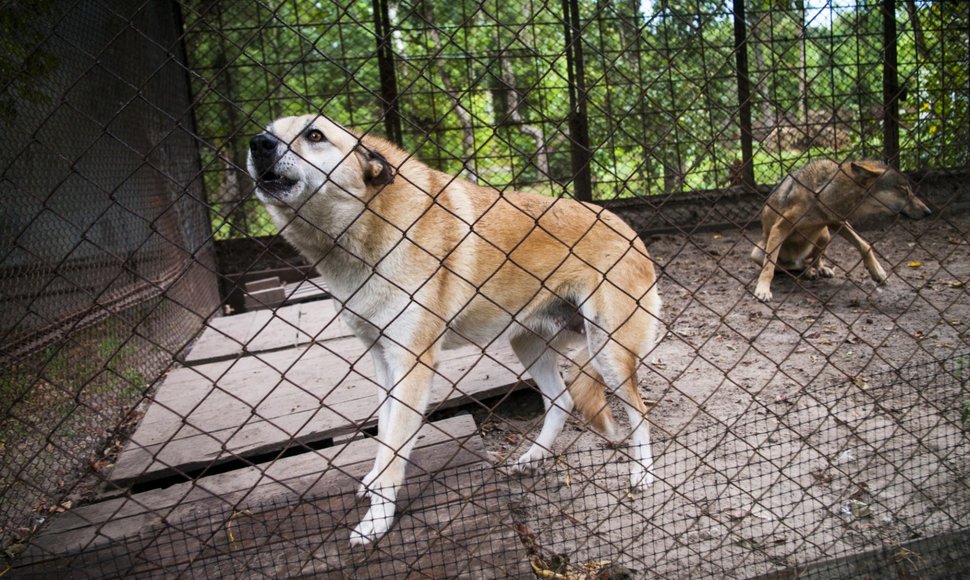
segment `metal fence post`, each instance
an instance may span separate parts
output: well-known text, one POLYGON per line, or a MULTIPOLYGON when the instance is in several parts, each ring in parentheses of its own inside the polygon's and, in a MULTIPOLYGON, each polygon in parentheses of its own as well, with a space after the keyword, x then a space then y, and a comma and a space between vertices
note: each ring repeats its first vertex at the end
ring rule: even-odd
POLYGON ((899 103, 900 89, 898 84, 897 39, 897 31, 895 9, 895 0, 883 0, 882 4, 883 18, 883 38, 884 42, 883 65, 883 133, 884 138, 883 149, 884 161, 889 165, 899 169, 899 103))
POLYGON ((734 42, 736 60, 739 113, 739 123, 742 157, 741 180, 744 186, 753 190, 756 186, 753 170, 753 147, 750 84, 748 65, 746 25, 744 6, 744 0, 733 0, 734 42))
POLYGON ((570 103, 569 125, 571 148, 571 168, 575 199, 592 202, 591 171, 590 165, 592 157, 589 138, 587 110, 586 104, 587 94, 585 79, 579 12, 577 0, 562 0, 567 66, 569 99, 570 103))
POLYGON ((386 135, 392 142, 402 145, 402 132, 400 115, 398 107, 398 96, 394 63, 392 40, 392 26, 390 20, 387 0, 373 0, 373 8, 377 49, 377 55, 382 103, 386 135))

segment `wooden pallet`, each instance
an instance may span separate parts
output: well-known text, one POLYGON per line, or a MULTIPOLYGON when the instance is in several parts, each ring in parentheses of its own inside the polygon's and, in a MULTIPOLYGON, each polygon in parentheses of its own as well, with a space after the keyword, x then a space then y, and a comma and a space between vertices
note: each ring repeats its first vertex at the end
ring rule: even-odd
MULTIPOLYGON (((355 500, 354 490, 374 459, 376 441, 360 436, 376 423, 378 400, 370 356, 337 317, 336 304, 324 299, 213 320, 184 360, 186 366, 173 370, 159 385, 145 414, 108 477, 115 486, 149 489, 61 513, 18 560, 17 577, 44 576, 70 571, 70 577, 94 577, 115 569, 118 576, 157 577, 187 576, 216 577, 249 575, 331 577, 402 577, 415 572, 425 576, 503 578, 532 573, 507 513, 508 498, 498 499, 495 491, 505 489, 489 466, 473 420, 467 414, 424 426, 400 502, 401 514, 393 531, 372 550, 349 550, 349 532, 366 510, 366 501, 355 500), (356 435, 350 443, 338 442, 356 435)), ((433 384, 429 412, 483 400, 522 386, 519 362, 507 347, 487 351, 469 347, 446 352, 433 384)))
POLYGON ((510 521, 507 478, 492 471, 472 417, 466 415, 423 425, 408 471, 408 481, 398 498, 399 515, 388 535, 371 548, 350 548, 348 535, 366 509, 367 502, 354 497, 359 480, 370 468, 378 442, 365 439, 156 490, 112 499, 72 510, 57 517, 19 558, 12 577, 45 577, 67 574, 72 578, 100 577, 111 569, 115 576, 152 577, 344 577, 379 578, 404 576, 502 578, 529 576, 528 559, 510 521))
POLYGON ((214 318, 182 361, 188 365, 195 365, 238 357, 247 354, 265 352, 298 346, 313 341, 321 342, 353 335, 351 331, 338 317, 338 304, 332 300, 320 300, 311 302, 283 306, 273 310, 260 310, 236 315, 214 318))
MULTIPOLYGON (((256 458, 309 444, 318 446, 337 437, 375 426, 378 395, 371 359, 358 339, 347 336, 346 327, 334 318, 337 309, 328 300, 216 319, 199 340, 188 358, 194 365, 174 370, 158 387, 152 402, 109 476, 113 483, 124 486, 174 475, 183 475, 244 458, 256 458)), ((444 352, 433 384, 429 412, 480 401, 521 387, 522 368, 508 346, 482 351, 472 346, 444 352)))
POLYGON ((283 281, 278 277, 274 276, 245 283, 243 293, 243 306, 246 311, 250 311, 271 308, 314 300, 318 300, 330 297, 330 294, 320 275, 289 283, 283 281))

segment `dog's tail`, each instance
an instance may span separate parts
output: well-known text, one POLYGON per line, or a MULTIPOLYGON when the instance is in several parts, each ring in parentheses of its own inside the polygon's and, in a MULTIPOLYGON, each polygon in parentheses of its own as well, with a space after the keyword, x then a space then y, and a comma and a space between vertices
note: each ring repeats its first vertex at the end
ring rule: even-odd
POLYGON ((615 441, 618 437, 616 424, 611 410, 606 400, 606 386, 601 376, 589 362, 589 356, 584 349, 585 356, 581 360, 577 360, 575 367, 568 378, 568 391, 573 402, 574 409, 585 420, 588 425, 611 441, 615 441))

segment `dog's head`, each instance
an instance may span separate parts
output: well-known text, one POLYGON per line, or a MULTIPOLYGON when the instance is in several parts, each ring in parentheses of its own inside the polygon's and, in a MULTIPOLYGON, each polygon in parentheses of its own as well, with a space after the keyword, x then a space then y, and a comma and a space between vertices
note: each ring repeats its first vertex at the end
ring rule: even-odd
POLYGON ((249 173, 256 182, 256 196, 265 204, 298 210, 317 196, 348 197, 364 201, 381 187, 392 182, 394 178, 394 168, 380 153, 364 145, 360 137, 321 115, 306 115, 299 117, 286 117, 274 121, 264 131, 251 139, 247 163, 249 173))
POLYGON ((871 213, 881 213, 902 214, 911 219, 921 219, 928 216, 933 212, 929 208, 915 193, 916 188, 909 178, 889 166, 877 161, 859 161, 850 163, 851 178, 860 186, 868 192, 866 203, 872 204, 871 213))

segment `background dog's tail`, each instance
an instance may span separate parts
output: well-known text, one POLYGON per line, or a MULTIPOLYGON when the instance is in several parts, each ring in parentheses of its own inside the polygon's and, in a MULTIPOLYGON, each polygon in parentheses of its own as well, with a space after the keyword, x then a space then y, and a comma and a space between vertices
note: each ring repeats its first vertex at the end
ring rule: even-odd
POLYGON ((606 400, 606 386, 601 376, 589 362, 589 355, 584 350, 585 355, 582 360, 578 360, 567 381, 569 393, 573 401, 574 408, 590 427, 612 441, 618 440, 617 427, 611 410, 606 400))

